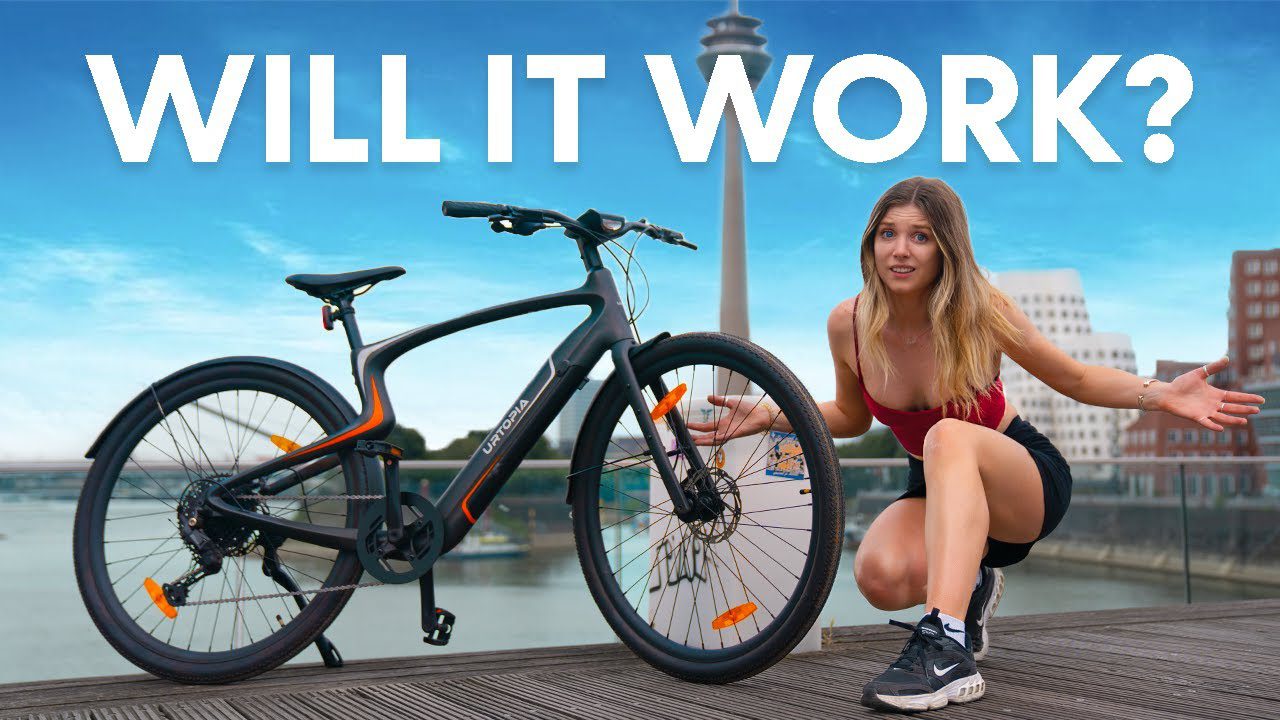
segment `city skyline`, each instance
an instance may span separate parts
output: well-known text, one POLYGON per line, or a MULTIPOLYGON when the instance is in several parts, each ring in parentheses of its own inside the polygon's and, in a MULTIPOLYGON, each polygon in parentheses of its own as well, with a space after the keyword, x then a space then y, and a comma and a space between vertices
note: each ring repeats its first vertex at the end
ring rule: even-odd
MULTIPOLYGON (((0 422, 9 429, 0 460, 79 457, 112 415, 149 382, 203 358, 242 354, 272 355, 309 367, 354 399, 345 343, 319 329, 318 303, 283 285, 284 275, 401 264, 408 276, 381 285, 356 303, 365 337, 372 340, 498 302, 573 287, 582 277, 573 244, 548 232, 528 239, 493 235, 478 221, 447 220, 437 213, 440 199, 501 201, 575 212, 594 207, 675 227, 703 248, 697 253, 649 242, 637 246, 654 294, 640 332, 705 330, 717 327, 722 137, 708 163, 680 163, 644 68, 644 53, 671 54, 692 103, 706 86, 695 64, 705 20, 726 8, 718 2, 651 7, 628 4, 503 6, 508 22, 493 24, 490 5, 398 6, 380 13, 323 5, 304 15, 271 6, 80 6, 74 14, 34 5, 5 6, 0 59, 16 71, 3 80, 13 111, 0 118, 0 271, 9 281, 8 352, 0 369, 13 380, 0 389, 0 422), (201 108, 207 108, 228 53, 290 54, 295 58, 294 157, 306 157, 305 55, 335 55, 338 135, 369 138, 376 158, 380 54, 408 55, 410 136, 443 138, 439 166, 267 164, 262 161, 262 77, 252 74, 218 165, 192 165, 171 110, 164 117, 150 164, 122 165, 85 64, 86 53, 112 53, 135 113, 158 53, 182 52, 201 108), (580 163, 552 163, 551 82, 523 79, 523 56, 540 53, 607 54, 608 77, 582 84, 580 163), (484 56, 497 52, 516 57, 514 163, 502 165, 485 161, 484 56), (607 38, 587 30, 604 25, 631 29, 607 38)), ((1119 166, 1096 166, 1062 133, 1058 164, 990 165, 971 140, 968 164, 941 164, 936 114, 908 155, 876 166, 851 163, 825 149, 808 114, 816 80, 808 81, 778 163, 744 163, 752 339, 784 360, 820 401, 835 395, 824 322, 831 308, 860 289, 855 240, 876 197, 894 181, 914 175, 943 177, 966 202, 978 261, 989 270, 1074 268, 1080 273, 1094 326, 1131 335, 1140 374, 1160 358, 1217 357, 1227 349, 1227 298, 1231 251, 1280 247, 1275 207, 1266 202, 1280 150, 1267 141, 1280 100, 1252 89, 1278 85, 1280 58, 1271 33, 1280 9, 1230 13, 1174 4, 1155 17, 1138 6, 1062 5, 1002 6, 940 5, 909 35, 914 5, 752 3, 741 11, 763 20, 771 55, 813 54, 815 74, 858 52, 887 53, 913 68, 936 103, 940 54, 992 54, 1028 79, 1032 54, 1057 53, 1064 72, 1098 52, 1122 53, 1127 63, 1152 52, 1174 53, 1194 72, 1197 90, 1171 127, 1178 154, 1161 167, 1141 161, 1145 113, 1158 92, 1127 88, 1118 70, 1107 77, 1084 108, 1127 162, 1119 166)), ((472 429, 491 427, 579 314, 564 310, 516 320, 436 343, 396 363, 387 379, 398 413, 435 447, 472 429)), ((889 88, 870 83, 850 90, 841 115, 851 129, 870 136, 890 129, 898 100, 889 88)), ((1030 91, 1001 126, 1020 153, 1030 146, 1030 91)), ((779 79, 777 66, 760 85, 759 104, 767 108, 779 79)))

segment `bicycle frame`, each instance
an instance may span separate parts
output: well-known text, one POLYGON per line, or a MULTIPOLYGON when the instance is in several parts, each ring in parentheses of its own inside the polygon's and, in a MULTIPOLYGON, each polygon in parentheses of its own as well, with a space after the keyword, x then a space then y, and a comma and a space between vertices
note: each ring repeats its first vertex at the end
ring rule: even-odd
MULTIPOLYGON (((276 494, 339 464, 338 453, 354 446, 360 440, 381 440, 391 433, 396 421, 383 377, 391 363, 413 349, 456 332, 531 313, 578 305, 590 307, 590 314, 558 346, 435 503, 445 519, 444 553, 461 541, 577 389, 583 385, 591 368, 609 351, 627 391, 629 401, 649 445, 651 457, 668 488, 677 512, 690 507, 659 438, 631 364, 631 355, 638 347, 611 273, 595 258, 583 253, 588 272, 585 283, 575 289, 497 305, 444 321, 417 328, 368 345, 362 345, 349 307, 343 319, 352 348, 352 368, 362 400, 362 412, 352 423, 330 436, 239 473, 222 483, 223 492, 209 496, 209 506, 218 514, 231 516, 261 531, 335 549, 355 550, 358 532, 353 528, 334 528, 287 520, 240 508, 228 496, 273 473, 291 468, 290 475, 257 488, 263 494, 276 494)), ((702 457, 694 448, 682 418, 674 409, 668 416, 693 469, 702 469, 702 457)), ((653 388, 661 399, 668 390, 659 381, 653 388)))

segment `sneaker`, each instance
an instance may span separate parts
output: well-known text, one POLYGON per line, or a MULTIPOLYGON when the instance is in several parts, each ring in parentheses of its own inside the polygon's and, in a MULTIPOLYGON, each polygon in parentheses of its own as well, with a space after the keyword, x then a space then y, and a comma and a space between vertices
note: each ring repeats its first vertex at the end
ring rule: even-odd
POLYGON ((981 698, 985 691, 985 683, 978 671, 970 648, 946 636, 936 608, 915 626, 891 620, 891 624, 913 631, 897 660, 883 673, 864 687, 861 704, 877 709, 901 712, 913 712, 940 708, 950 703, 966 703, 981 698))
POLYGON ((980 566, 981 579, 978 585, 973 591, 965 619, 966 630, 970 637, 975 661, 984 660, 990 648, 987 625, 997 608, 1004 589, 1004 574, 1000 569, 980 566))

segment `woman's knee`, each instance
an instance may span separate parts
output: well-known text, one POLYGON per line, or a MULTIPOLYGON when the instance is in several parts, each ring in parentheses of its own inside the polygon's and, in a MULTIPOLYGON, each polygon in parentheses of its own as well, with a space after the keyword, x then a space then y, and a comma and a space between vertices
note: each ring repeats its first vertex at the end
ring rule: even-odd
POLYGON ((923 455, 927 464, 931 456, 935 456, 941 453, 953 453, 961 448, 968 447, 963 436, 973 427, 964 421, 954 418, 943 418, 929 428, 925 436, 923 446, 923 455))
POLYGON ((898 610, 919 604, 918 596, 922 592, 925 584, 919 576, 921 571, 914 567, 911 559, 896 553, 870 550, 864 551, 865 545, 856 555, 854 564, 855 578, 859 590, 873 607, 883 610, 898 610))

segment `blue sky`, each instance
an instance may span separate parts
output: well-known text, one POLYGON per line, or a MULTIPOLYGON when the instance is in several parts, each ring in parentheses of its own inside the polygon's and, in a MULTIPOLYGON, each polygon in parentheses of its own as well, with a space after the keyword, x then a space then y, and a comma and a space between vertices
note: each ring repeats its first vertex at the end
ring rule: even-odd
MULTIPOLYGON (((271 354, 314 368, 351 397, 344 340, 319 330, 317 302, 285 286, 284 275, 400 264, 410 272, 358 301, 362 329, 370 339, 486 305, 574 286, 583 272, 571 242, 550 234, 526 238, 492 235, 481 222, 444 219, 437 209, 442 198, 488 200, 577 211, 595 207, 676 227, 702 247, 697 253, 654 243, 639 246, 654 296, 641 333, 715 328, 718 302, 720 143, 707 164, 681 164, 644 65, 644 53, 673 54, 687 93, 700 101, 703 84, 694 64, 706 20, 726 7, 715 3, 0 5, 0 274, 8 291, 0 385, 0 459, 77 457, 116 410, 148 382, 207 356, 271 354), (113 54, 135 114, 158 54, 182 53, 201 107, 207 112, 228 53, 258 56, 217 165, 192 164, 172 110, 167 111, 149 164, 121 163, 83 56, 113 54), (522 79, 528 54, 606 54, 607 78, 581 84, 579 164, 552 162, 550 81, 522 79), (306 163, 307 54, 335 55, 338 135, 370 138, 371 163, 339 166, 306 163), (410 136, 442 138, 444 161, 437 166, 379 164, 380 55, 408 55, 410 136), (492 166, 485 160, 485 75, 487 54, 515 54, 515 162, 492 166), (263 162, 265 54, 293 55, 293 164, 263 162)), ((1095 329, 1131 334, 1141 371, 1160 358, 1204 360, 1225 352, 1228 269, 1232 250, 1278 247, 1275 118, 1280 107, 1280 9, 1273 5, 767 3, 746 1, 742 11, 760 17, 776 64, 758 94, 767 107, 785 54, 813 54, 815 60, 778 162, 746 167, 752 338, 787 361, 819 400, 833 396, 833 380, 824 328, 829 308, 859 290, 855 238, 874 200, 889 184, 910 175, 942 176, 958 190, 968 207, 978 261, 993 271, 1073 267, 1081 273, 1095 329), (814 129, 810 102, 820 74, 843 58, 862 53, 890 54, 912 68, 926 88, 931 108, 923 136, 905 156, 879 165, 853 164, 825 148, 814 129), (938 119, 940 59, 943 54, 991 54, 1004 60, 1018 76, 1021 100, 1002 126, 1023 164, 991 166, 970 139, 968 164, 941 164, 938 119), (1056 165, 1030 164, 1031 65, 1034 54, 1058 54, 1062 82, 1094 53, 1123 56, 1083 108, 1126 163, 1095 166, 1062 132, 1056 165), (1174 159, 1158 167, 1142 159, 1146 112, 1162 88, 1125 88, 1124 70, 1152 52, 1175 55, 1192 70, 1196 92, 1173 122, 1174 159)), ((490 427, 579 315, 565 310, 516 320, 441 342, 399 361, 388 378, 398 413, 437 446, 469 428, 490 427)), ((896 94, 869 81, 845 93, 840 116, 851 132, 870 137, 889 131, 897 117, 896 94)))

